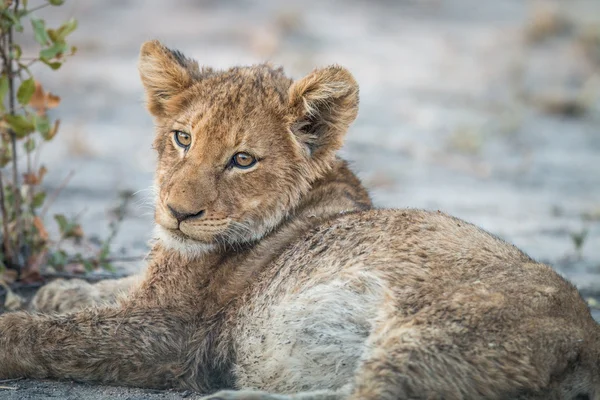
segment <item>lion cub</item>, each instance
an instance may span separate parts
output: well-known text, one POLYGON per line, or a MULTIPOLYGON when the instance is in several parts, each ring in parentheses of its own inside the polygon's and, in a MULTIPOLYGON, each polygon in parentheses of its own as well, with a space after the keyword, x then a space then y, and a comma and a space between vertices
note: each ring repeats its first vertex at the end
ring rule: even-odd
MULTIPOLYGON (((358 86, 348 70, 335 66, 319 69, 294 82, 280 70, 263 65, 218 71, 206 68, 155 41, 142 45, 139 70, 147 94, 148 108, 157 123, 154 146, 158 153, 155 245, 151 252, 145 277, 122 299, 65 314, 13 313, 0 316, 0 379, 23 376, 60 378, 159 388, 187 388, 213 394, 209 399, 515 399, 600 399, 600 330, 576 289, 545 265, 536 262, 516 248, 470 224, 438 212, 372 209, 368 194, 344 162, 335 156, 358 109, 358 86)), ((35 304, 42 310, 52 293, 41 293, 35 304)), ((94 293, 95 299, 110 299, 110 293, 94 293)), ((128 287, 132 279, 116 286, 128 287)))

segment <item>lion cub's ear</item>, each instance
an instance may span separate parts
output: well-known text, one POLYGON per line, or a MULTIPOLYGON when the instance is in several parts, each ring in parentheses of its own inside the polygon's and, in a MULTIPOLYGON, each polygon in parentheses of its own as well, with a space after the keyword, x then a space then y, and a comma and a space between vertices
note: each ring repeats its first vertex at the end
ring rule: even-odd
POLYGON ((159 42, 155 40, 146 42, 142 45, 140 52, 139 69, 141 79, 146 91, 147 102, 147 106, 151 114, 158 117, 165 116, 168 111, 167 105, 170 99, 192 85, 199 74, 199 68, 197 62, 184 57, 182 53, 168 49, 159 42))
POLYGON ((304 78, 292 84, 289 90, 289 104, 292 114, 293 121, 291 126, 292 130, 301 143, 305 144, 309 150, 312 158, 320 163, 330 163, 335 153, 342 145, 345 134, 349 126, 357 116, 359 99, 357 83, 349 71, 339 66, 331 66, 326 68, 316 70, 304 78))

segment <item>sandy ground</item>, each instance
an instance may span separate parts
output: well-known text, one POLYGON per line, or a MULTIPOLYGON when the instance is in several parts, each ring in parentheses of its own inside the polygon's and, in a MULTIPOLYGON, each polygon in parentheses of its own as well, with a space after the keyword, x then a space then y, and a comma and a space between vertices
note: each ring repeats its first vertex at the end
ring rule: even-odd
MULTIPOLYGON (((289 73, 298 78, 316 66, 338 63, 350 68, 361 85, 361 110, 343 152, 371 191, 378 206, 438 209, 473 222, 522 248, 533 257, 551 263, 589 295, 598 294, 600 286, 600 93, 600 1, 572 0, 553 18, 554 3, 547 1, 416 0, 278 1, 106 1, 78 0, 44 14, 53 22, 75 15, 81 26, 72 37, 80 52, 57 73, 39 71, 46 88, 61 95, 64 102, 53 113, 62 119, 60 138, 45 147, 41 158, 50 170, 45 184, 52 191, 71 170, 76 173, 50 211, 79 216, 86 233, 103 237, 107 234, 107 213, 117 200, 117 191, 138 192, 116 240, 114 251, 129 255, 144 254, 152 227, 150 188, 155 158, 151 149, 152 121, 143 108, 142 91, 135 66, 140 43, 156 37, 215 68, 268 60, 284 66, 289 73), (586 232, 582 246, 577 250, 573 237, 586 232)), ((181 398, 179 394, 25 380, 5 384, 19 389, 0 389, 0 398, 15 399, 181 398)), ((141 266, 134 263, 120 266, 131 273, 141 266)))

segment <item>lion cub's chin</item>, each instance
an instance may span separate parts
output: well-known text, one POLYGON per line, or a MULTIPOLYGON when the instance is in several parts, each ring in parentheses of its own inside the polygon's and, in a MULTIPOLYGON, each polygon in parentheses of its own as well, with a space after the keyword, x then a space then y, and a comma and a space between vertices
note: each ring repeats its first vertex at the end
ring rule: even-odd
POLYGON ((213 243, 196 240, 186 236, 182 233, 178 233, 174 231, 157 224, 154 230, 154 237, 164 248, 172 250, 187 258, 197 258, 215 249, 215 244, 213 243))

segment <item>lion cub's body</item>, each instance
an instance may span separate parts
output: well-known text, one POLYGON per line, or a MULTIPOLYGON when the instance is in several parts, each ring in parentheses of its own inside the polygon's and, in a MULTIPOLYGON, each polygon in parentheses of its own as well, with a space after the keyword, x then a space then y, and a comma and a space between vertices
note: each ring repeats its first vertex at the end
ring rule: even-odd
MULTIPOLYGON (((339 389, 350 382, 358 382, 364 391, 352 398, 415 398, 423 394, 423 388, 446 398, 476 398, 515 397, 520 394, 533 396, 535 389, 551 386, 556 390, 576 376, 552 383, 553 373, 568 370, 587 347, 597 345, 597 327, 575 288, 554 273, 549 267, 536 263, 517 249, 466 223, 442 214, 415 210, 375 210, 341 216, 323 224, 292 245, 266 268, 237 313, 233 336, 236 358, 234 372, 238 385, 282 393, 322 389, 339 389)), ((540 398, 551 395, 549 391, 542 391, 540 398)))
POLYGON ((357 112, 358 89, 350 73, 339 67, 326 67, 295 83, 267 65, 219 72, 207 69, 153 41, 142 46, 140 71, 148 96, 148 105, 158 124, 155 144, 159 157, 156 178, 159 195, 156 201, 156 239, 143 280, 125 279, 112 287, 54 283, 41 290, 33 304, 41 311, 65 311, 68 298, 93 307, 61 314, 12 313, 0 317, 0 378, 23 376, 65 378, 139 386, 189 388, 205 393, 223 389, 244 389, 216 393, 210 399, 317 400, 366 399, 578 399, 599 398, 600 329, 576 289, 547 266, 534 261, 513 246, 465 222, 438 212, 414 210, 374 210, 366 190, 335 153, 357 112), (129 288, 128 295, 117 299, 116 292, 129 288))

